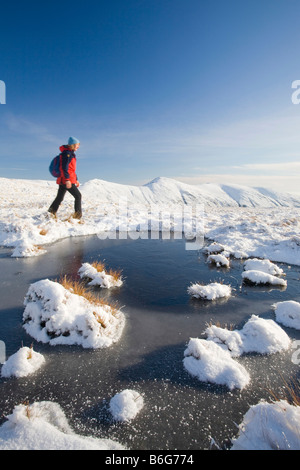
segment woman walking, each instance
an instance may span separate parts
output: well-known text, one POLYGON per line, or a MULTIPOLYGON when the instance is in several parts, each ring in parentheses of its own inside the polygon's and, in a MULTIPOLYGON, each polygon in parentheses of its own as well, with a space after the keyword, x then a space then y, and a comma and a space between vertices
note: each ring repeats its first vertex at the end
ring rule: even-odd
POLYGON ((55 182, 59 185, 57 195, 55 199, 48 210, 51 214, 55 215, 59 207, 62 202, 67 190, 74 198, 74 212, 73 217, 80 220, 82 216, 81 199, 81 194, 78 188, 79 184, 76 173, 76 157, 75 152, 80 146, 79 140, 71 136, 68 140, 68 145, 64 145, 60 147, 60 156, 59 154, 60 162, 59 167, 60 171, 60 175, 55 182))

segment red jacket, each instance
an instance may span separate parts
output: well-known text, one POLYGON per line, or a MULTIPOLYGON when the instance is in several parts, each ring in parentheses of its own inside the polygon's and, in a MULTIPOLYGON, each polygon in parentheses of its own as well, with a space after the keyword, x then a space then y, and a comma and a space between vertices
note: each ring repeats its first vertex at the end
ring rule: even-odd
POLYGON ((56 184, 66 184, 66 181, 70 181, 73 185, 77 182, 76 167, 76 156, 74 151, 69 149, 69 147, 64 145, 60 147, 60 175, 57 179, 56 184))

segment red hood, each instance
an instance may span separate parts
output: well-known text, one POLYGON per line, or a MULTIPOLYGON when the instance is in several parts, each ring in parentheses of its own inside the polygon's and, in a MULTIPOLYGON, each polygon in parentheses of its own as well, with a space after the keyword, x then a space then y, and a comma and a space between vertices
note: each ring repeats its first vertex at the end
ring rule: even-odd
POLYGON ((64 151, 69 150, 69 147, 66 145, 62 145, 59 149, 61 153, 64 151))

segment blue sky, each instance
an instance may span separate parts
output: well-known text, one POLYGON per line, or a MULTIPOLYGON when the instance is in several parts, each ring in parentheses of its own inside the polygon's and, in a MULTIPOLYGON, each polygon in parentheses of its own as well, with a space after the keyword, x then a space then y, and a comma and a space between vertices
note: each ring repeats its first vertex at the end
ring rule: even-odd
POLYGON ((1 4, 0 57, 0 79, 6 83, 6 104, 0 104, 0 176, 12 178, 49 179, 48 163, 71 134, 82 141, 78 156, 78 175, 81 182, 96 178, 127 184, 144 184, 159 175, 194 184, 206 182, 247 184, 253 186, 264 186, 279 190, 299 191, 300 163, 300 106, 292 103, 292 82, 300 78, 299 59, 300 30, 299 26, 300 0, 137 0, 57 1, 48 2, 27 1, 1 4))

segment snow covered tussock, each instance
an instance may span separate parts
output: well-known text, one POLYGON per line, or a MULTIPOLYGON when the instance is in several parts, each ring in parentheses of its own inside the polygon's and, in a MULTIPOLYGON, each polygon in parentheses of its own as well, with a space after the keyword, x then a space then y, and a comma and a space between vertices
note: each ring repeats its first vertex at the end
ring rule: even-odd
POLYGON ((110 411, 112 415, 116 421, 130 421, 136 417, 136 416, 144 406, 144 400, 141 394, 134 390, 126 389, 121 392, 116 394, 110 401, 110 411))
POLYGON ((277 401, 279 402, 269 403, 263 401, 251 407, 245 415, 242 422, 239 427, 239 434, 237 438, 233 440, 233 445, 230 450, 300 450, 300 407, 290 404, 284 400, 277 401))
POLYGON ((23 325, 28 334, 38 341, 52 345, 61 344, 65 344, 69 345, 74 344, 80 345, 86 348, 97 348, 108 347, 119 339, 123 329, 125 321, 124 315, 121 311, 114 308, 99 301, 91 301, 81 295, 74 294, 59 283, 44 279, 31 285, 24 300, 25 308, 23 315, 23 325))
POLYGON ((191 338, 184 353, 185 357, 183 363, 187 371, 201 381, 225 385, 230 389, 237 388, 242 389, 250 383, 250 376, 246 369, 234 359, 246 353, 256 352, 262 354, 271 354, 287 350, 291 345, 291 340, 281 327, 272 320, 268 320, 260 318, 253 314, 241 330, 230 330, 213 325, 209 327, 205 330, 206 339, 191 338))
POLYGON ((1 371, 1 376, 7 378, 13 376, 18 378, 27 376, 35 372, 43 365, 45 361, 44 356, 39 353, 35 352, 31 346, 31 348, 25 347, 21 347, 15 354, 11 355, 3 365, 1 371))

